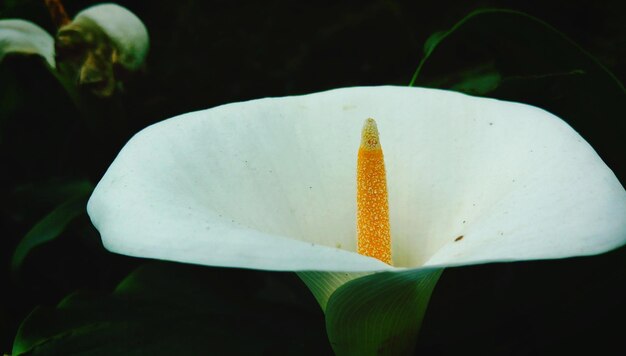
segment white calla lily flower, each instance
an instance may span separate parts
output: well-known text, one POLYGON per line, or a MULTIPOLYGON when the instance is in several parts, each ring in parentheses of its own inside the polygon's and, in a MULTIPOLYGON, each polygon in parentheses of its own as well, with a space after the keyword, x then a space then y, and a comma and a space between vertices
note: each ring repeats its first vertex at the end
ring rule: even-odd
POLYGON ((170 119, 143 130, 127 144, 98 185, 89 203, 89 213, 109 250, 130 255, 217 266, 296 271, 372 271, 429 266, 446 266, 501 261, 555 258, 602 253, 624 244, 626 237, 626 193, 610 169, 572 128, 556 117, 540 109, 526 105, 472 97, 451 92, 415 88, 373 87, 342 89, 302 96, 264 99, 227 105, 170 119), (355 167, 362 123, 367 116, 377 118, 386 155, 394 263, 394 267, 356 253, 355 194, 355 167))
POLYGON ((61 4, 57 2, 47 3, 53 19, 60 28, 54 38, 38 25, 28 21, 17 19, 0 19, 0 63, 7 54, 39 55, 45 59, 49 67, 67 89, 72 93, 76 85, 84 87, 97 96, 108 97, 114 94, 116 88, 121 88, 124 76, 119 73, 120 69, 131 72, 142 69, 149 49, 149 35, 143 22, 133 13, 124 7, 111 3, 99 4, 86 8, 70 20, 61 4))
POLYGON ((91 29, 98 28, 113 42, 116 52, 116 57, 115 61, 124 67, 130 70, 137 70, 143 65, 149 49, 149 36, 146 28, 142 21, 133 13, 124 7, 111 3, 105 3, 89 7, 77 14, 71 24, 61 29, 61 34, 66 29, 76 30, 77 29, 91 29))
POLYGON ((0 63, 7 54, 15 53, 29 55, 38 55, 44 58, 49 67, 55 68, 54 53, 54 38, 39 26, 29 21, 18 19, 2 19, 0 22, 0 63))
MULTIPOLYGON (((331 308, 335 320, 346 303, 361 303, 359 311, 370 310, 377 285, 386 290, 418 287, 413 296, 421 301, 412 311, 418 320, 402 327, 416 333, 432 290, 443 267, 492 262, 558 258, 603 253, 626 243, 626 192, 612 172, 586 141, 562 120, 536 107, 432 89, 397 87, 355 87, 300 96, 254 100, 187 114, 148 127, 129 141, 98 184, 88 204, 88 212, 107 249, 121 254, 206 265, 285 271, 309 271, 300 274, 327 313, 327 327, 335 351, 352 353, 356 350, 348 339, 359 339, 341 326, 353 318, 349 312, 342 321, 328 321, 331 308), (393 265, 356 253, 356 157, 364 119, 376 118, 386 160, 393 265), (365 284, 367 293, 360 302, 341 300, 349 283, 357 290, 365 284)), ((410 348, 411 343, 391 347, 389 343, 401 343, 392 330, 369 339, 364 352, 385 346, 397 350, 410 348)), ((390 300, 381 304, 387 318, 408 319, 400 301, 390 300)))

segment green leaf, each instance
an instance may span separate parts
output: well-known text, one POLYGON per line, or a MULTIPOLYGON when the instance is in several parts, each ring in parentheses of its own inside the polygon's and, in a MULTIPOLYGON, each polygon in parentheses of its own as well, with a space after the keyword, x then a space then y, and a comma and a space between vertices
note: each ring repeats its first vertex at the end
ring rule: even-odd
POLYGON ((398 272, 386 272, 378 273, 353 280, 338 288, 328 301, 326 309, 326 323, 329 340, 336 354, 341 355, 398 355, 411 354, 414 348, 424 315, 434 288, 443 270, 439 269, 423 269, 398 272))
POLYGON ((64 202, 58 206, 32 227, 20 242, 14 252, 11 263, 11 268, 14 273, 18 271, 28 254, 35 248, 60 236, 66 228, 72 221, 86 212, 86 204, 89 196, 93 189, 93 185, 86 181, 79 181, 79 183, 63 185, 60 191, 68 196, 64 202))
POLYGON ((333 293, 340 287, 350 281, 371 274, 367 272, 358 273, 354 272, 350 273, 346 272, 329 272, 308 271, 304 272, 297 272, 298 275, 306 285, 319 303, 323 311, 325 311, 328 301, 333 293))
POLYGON ((25 201, 31 208, 33 204, 59 204, 77 196, 82 196, 90 194, 94 187, 90 181, 85 179, 52 179, 41 182, 31 182, 21 184, 14 189, 14 199, 18 201, 25 201))
POLYGON ((522 102, 540 107, 564 119, 587 140, 614 171, 622 183, 626 183, 626 164, 621 153, 626 151, 626 142, 622 138, 621 121, 626 115, 626 91, 616 77, 591 55, 563 34, 541 20, 517 11, 498 9, 486 9, 472 12, 448 30, 431 36, 425 46, 424 55, 410 83, 412 85, 455 90, 474 95, 481 95, 505 100, 522 102))
POLYGON ((259 280, 273 279, 276 273, 229 269, 210 268, 183 264, 157 262, 142 266, 125 278, 111 294, 104 295, 82 292, 75 293, 67 297, 54 308, 40 307, 33 311, 20 326, 13 347, 13 354, 46 355, 70 354, 75 355, 158 355, 249 354, 328 354, 330 350, 324 334, 321 318, 293 305, 270 302, 259 296, 266 284, 257 284, 259 280))
POLYGON ((447 34, 447 32, 443 31, 439 31, 434 33, 425 41, 424 48, 423 50, 426 56, 430 55, 430 54, 435 48, 447 34))
POLYGON ((501 75, 491 64, 483 67, 472 68, 470 70, 459 73, 460 79, 449 88, 452 90, 463 92, 474 95, 485 95, 496 89, 501 83, 501 75))

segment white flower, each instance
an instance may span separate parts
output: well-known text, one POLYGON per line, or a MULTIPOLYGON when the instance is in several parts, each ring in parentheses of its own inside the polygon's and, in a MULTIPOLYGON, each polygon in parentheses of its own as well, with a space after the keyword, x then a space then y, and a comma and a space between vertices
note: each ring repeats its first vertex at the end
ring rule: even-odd
POLYGON ((89 7, 77 14, 74 19, 63 24, 54 38, 36 24, 20 19, 8 19, 0 20, 0 63, 6 55, 14 54, 38 55, 44 58, 48 66, 65 85, 85 87, 94 94, 101 97, 110 97, 123 81, 119 71, 133 72, 142 68, 149 49, 149 36, 146 28, 140 19, 128 9, 112 3, 107 3, 89 7))
MULTIPOLYGON (((347 303, 332 294, 348 293, 340 287, 349 279, 356 290, 365 284, 369 292, 419 287, 407 300, 421 299, 413 311, 418 322, 407 321, 407 328, 415 332, 442 267, 491 262, 556 258, 603 253, 626 243, 626 191, 588 143, 562 120, 538 108, 522 104, 472 97, 448 91, 400 87, 355 87, 301 96, 255 100, 187 114, 148 127, 128 142, 99 183, 88 204, 89 214, 107 249, 122 254, 205 265, 285 271, 310 271, 301 275, 329 316, 329 308, 347 303), (363 121, 370 116, 377 120, 387 168, 393 266, 356 253, 356 157, 363 121)), ((387 300, 380 311, 405 323, 407 303, 387 300)), ((331 325, 328 332, 336 352, 355 352, 349 335, 335 336, 331 325)), ((383 332, 362 350, 388 347, 394 332, 383 332)), ((352 301, 362 311, 371 307, 372 294, 352 301)), ((338 325, 355 316, 348 312, 338 325)), ((334 311, 331 318, 340 318, 341 311, 334 311)))
MULTIPOLYGON (((114 62, 129 70, 138 70, 143 64, 149 48, 149 36, 146 28, 140 19, 134 14, 127 9, 118 5, 111 3, 106 3, 89 7, 77 14, 71 24, 61 28, 59 32, 59 37, 68 31, 73 31, 84 32, 97 30, 105 34, 113 44, 116 58, 114 62)), ((89 42, 83 35, 82 41, 89 42)))
POLYGON ((19 53, 29 55, 38 55, 44 58, 48 66, 52 68, 55 68, 54 55, 54 40, 50 34, 35 24, 31 22, 19 19, 2 19, 0 22, 0 63, 8 53, 19 53))

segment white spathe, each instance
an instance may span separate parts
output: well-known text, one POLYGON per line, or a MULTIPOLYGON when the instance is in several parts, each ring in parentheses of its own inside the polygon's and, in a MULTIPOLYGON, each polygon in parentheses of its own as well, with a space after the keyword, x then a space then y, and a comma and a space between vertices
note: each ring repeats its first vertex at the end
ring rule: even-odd
POLYGON ((560 118, 535 107, 439 90, 390 86, 347 88, 300 96, 263 99, 225 105, 187 114, 152 125, 131 138, 97 186, 88 204, 88 212, 109 251, 130 255, 214 266, 296 271, 375 271, 520 260, 557 258, 603 253, 626 243, 626 191, 589 144, 560 118), (356 253, 356 158, 363 121, 369 117, 376 118, 386 159, 394 267, 356 253))
POLYGON ((100 27, 112 41, 119 50, 119 63, 128 69, 135 70, 143 65, 149 49, 149 37, 148 32, 144 24, 136 15, 126 8, 112 3, 104 3, 95 5, 87 8, 76 15, 73 21, 76 24, 83 24, 89 27, 93 23, 100 27))
POLYGON ((39 55, 44 58, 49 66, 55 68, 54 51, 54 40, 51 35, 37 25, 31 22, 19 19, 2 19, 0 22, 0 63, 6 55, 11 53, 15 53, 31 55, 39 55))

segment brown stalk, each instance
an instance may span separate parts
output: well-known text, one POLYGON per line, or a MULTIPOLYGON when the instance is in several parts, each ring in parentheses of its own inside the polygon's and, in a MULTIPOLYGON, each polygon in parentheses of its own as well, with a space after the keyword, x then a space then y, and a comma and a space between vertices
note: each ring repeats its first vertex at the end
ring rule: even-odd
POLYGON ((54 24, 58 29, 72 22, 66 11, 61 1, 62 0, 44 0, 46 6, 51 16, 52 20, 54 24))

